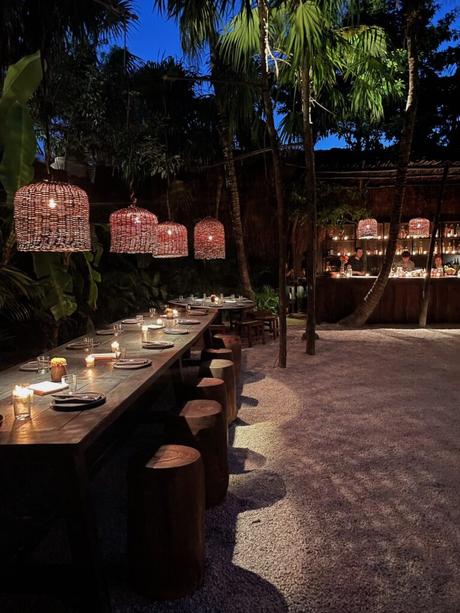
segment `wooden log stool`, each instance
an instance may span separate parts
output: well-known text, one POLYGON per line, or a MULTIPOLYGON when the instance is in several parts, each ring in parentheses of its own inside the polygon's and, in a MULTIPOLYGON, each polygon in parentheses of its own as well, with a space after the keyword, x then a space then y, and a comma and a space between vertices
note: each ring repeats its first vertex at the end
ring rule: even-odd
POLYGON ((236 381, 238 385, 241 377, 241 362, 242 350, 241 339, 238 335, 232 334, 214 334, 214 346, 217 348, 224 348, 231 349, 233 356, 232 360, 235 366, 235 371, 236 381))
POLYGON ((222 359, 233 360, 233 351, 229 348, 217 348, 209 347, 211 348, 206 348, 202 350, 201 355, 201 361, 205 362, 206 361, 210 361, 214 359, 222 359))
POLYGON ((204 464, 206 508, 221 504, 225 499, 228 487, 227 426, 225 415, 222 405, 214 400, 200 399, 194 399, 187 402, 174 420, 174 436, 177 441, 194 447, 199 450, 204 464))
POLYGON ((153 599, 162 600, 176 599, 190 594, 198 588, 202 582, 204 570, 204 529, 205 487, 203 462, 199 451, 191 447, 176 445, 163 445, 147 463, 132 465, 129 476, 128 529, 128 552, 133 581, 140 592, 153 599))
POLYGON ((233 361, 221 359, 213 359, 212 361, 201 363, 199 374, 203 377, 209 377, 222 379, 224 382, 226 391, 227 419, 228 424, 232 423, 237 417, 237 400, 236 391, 235 370, 233 361))

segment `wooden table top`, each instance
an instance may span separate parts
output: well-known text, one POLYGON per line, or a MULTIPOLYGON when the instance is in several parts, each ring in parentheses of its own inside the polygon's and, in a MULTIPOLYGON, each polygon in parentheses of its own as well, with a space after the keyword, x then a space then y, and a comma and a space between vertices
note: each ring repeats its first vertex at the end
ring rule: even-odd
POLYGON ((196 298, 193 303, 190 298, 178 299, 169 300, 169 305, 175 306, 184 307, 189 303, 192 307, 192 315, 193 313, 193 309, 204 309, 227 310, 242 310, 253 309, 256 305, 255 301, 245 298, 241 299, 225 297, 224 302, 219 304, 213 303, 208 298, 204 303, 203 299, 196 298))
MULTIPOLYGON (((200 324, 185 326, 190 332, 184 335, 167 335, 161 330, 151 331, 153 340, 169 340, 175 343, 174 348, 159 350, 142 349, 141 330, 137 324, 123 324, 123 333, 118 337, 101 335, 93 336, 99 344, 92 353, 110 352, 110 344, 116 339, 127 351, 127 357, 147 357, 153 362, 149 367, 133 370, 114 369, 112 361, 96 361, 94 368, 87 368, 85 364, 86 351, 65 349, 69 342, 49 352, 50 356, 65 357, 68 363, 67 372, 77 374, 77 392, 98 392, 106 395, 106 403, 89 411, 57 412, 50 407, 52 395, 34 396, 31 419, 21 421, 15 420, 12 403, 12 391, 15 385, 30 384, 49 379, 49 375, 19 371, 19 364, 0 373, 0 413, 5 418, 0 426, 0 446, 35 445, 88 445, 112 423, 189 349, 215 318, 217 312, 213 311, 205 316, 196 317, 200 324)), ((144 325, 154 322, 144 315, 144 325)))

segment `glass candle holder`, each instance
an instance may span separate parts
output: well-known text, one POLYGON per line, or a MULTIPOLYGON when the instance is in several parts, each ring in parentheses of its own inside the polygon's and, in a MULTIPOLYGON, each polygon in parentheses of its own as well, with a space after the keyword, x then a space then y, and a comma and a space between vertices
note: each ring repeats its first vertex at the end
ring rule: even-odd
POLYGON ((33 400, 33 390, 21 385, 16 385, 13 391, 13 406, 15 419, 19 420, 23 420, 27 419, 31 417, 31 411, 33 400))
POLYGON ((93 368, 95 364, 95 359, 94 355, 90 354, 85 359, 86 367, 89 368, 93 368))
POLYGON ((120 345, 118 341, 113 341, 111 344, 111 351, 116 354, 119 353, 120 349, 120 345))

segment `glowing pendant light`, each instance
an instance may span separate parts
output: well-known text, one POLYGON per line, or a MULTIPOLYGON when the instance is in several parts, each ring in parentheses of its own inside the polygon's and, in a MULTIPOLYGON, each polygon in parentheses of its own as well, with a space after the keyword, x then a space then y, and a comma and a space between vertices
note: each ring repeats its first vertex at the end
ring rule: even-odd
POLYGON ((91 247, 89 216, 89 201, 86 192, 79 187, 66 183, 51 181, 44 181, 24 186, 17 190, 14 200, 14 217, 18 251, 69 252, 89 251, 91 247))
POLYGON ((411 238, 428 238, 430 235, 430 221, 425 218, 412 218, 409 222, 408 233, 411 238))
POLYGON ((185 226, 171 221, 167 221, 157 225, 156 230, 156 245, 152 255, 157 258, 165 258, 184 257, 188 256, 188 243, 187 230, 185 226))
POLYGON ((156 228, 158 224, 158 219, 154 214, 145 209, 137 207, 135 202, 128 207, 114 212, 110 216, 111 242, 110 251, 115 253, 150 254, 154 252, 156 241, 156 228))
POLYGON ((195 224, 194 231, 194 255, 195 259, 202 259, 206 260, 213 259, 225 259, 225 232, 223 224, 216 219, 211 217, 207 217, 195 224))
POLYGON ((378 223, 376 219, 372 218, 368 218, 359 221, 357 231, 357 239, 372 239, 378 237, 378 223))

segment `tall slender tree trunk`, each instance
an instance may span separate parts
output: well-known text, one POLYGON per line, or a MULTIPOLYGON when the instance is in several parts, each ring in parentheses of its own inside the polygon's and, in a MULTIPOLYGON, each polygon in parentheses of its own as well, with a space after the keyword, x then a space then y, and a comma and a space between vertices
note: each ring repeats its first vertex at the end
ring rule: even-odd
POLYGON ((403 126, 399 146, 392 210, 390 221, 389 235, 384 262, 377 279, 364 299, 363 303, 350 315, 340 321, 341 325, 356 326, 364 325, 379 303, 387 284, 396 251, 402 210, 405 202, 407 170, 410 159, 416 114, 418 86, 418 61, 416 39, 417 22, 419 17, 419 12, 416 7, 416 2, 409 0, 406 4, 406 43, 408 55, 408 90, 403 120, 403 126))
POLYGON ((431 274, 434 250, 436 242, 436 235, 439 227, 440 215, 444 199, 446 182, 449 170, 449 166, 447 164, 444 168, 441 187, 439 194, 434 218, 432 231, 427 259, 426 275, 424 282, 422 293, 422 302, 419 317, 419 327, 425 327, 427 323, 427 319, 429 303, 431 291, 431 274))
POLYGON ((233 234, 236 248, 237 259, 243 294, 251 299, 255 299, 255 294, 251 284, 247 260, 241 217, 241 211, 238 186, 236 174, 230 130, 225 120, 223 111, 219 108, 219 135, 225 164, 224 165, 225 176, 230 195, 231 205, 231 214, 233 234))
POLYGON ((300 78, 300 86, 302 105, 304 140, 304 152, 306 169, 305 180, 307 207, 308 230, 309 238, 307 249, 306 267, 307 299, 306 342, 306 354, 315 355, 316 329, 316 279, 317 257, 317 213, 316 180, 313 128, 311 113, 311 85, 308 62, 303 66, 300 78))
POLYGON ((259 40, 261 63, 261 83, 262 95, 267 127, 272 153, 272 158, 277 206, 278 240, 279 257, 278 262, 279 310, 280 327, 279 342, 279 367, 286 368, 287 344, 287 328, 286 313, 287 307, 286 284, 286 267, 287 249, 286 214, 284 202, 283 186, 279 143, 274 121, 273 105, 270 93, 270 85, 268 65, 268 52, 269 48, 268 35, 268 0, 258 0, 259 28, 259 40))
POLYGON ((228 117, 223 101, 224 94, 221 87, 218 83, 219 73, 218 75, 219 59, 216 47, 216 43, 215 38, 209 41, 210 46, 211 72, 216 98, 218 121, 218 129, 219 137, 224 159, 224 170, 226 182, 230 195, 232 227, 236 250, 237 260, 242 290, 243 294, 250 299, 255 299, 255 294, 251 283, 243 233, 240 202, 238 184, 234 160, 232 141, 232 136, 229 124, 228 117))

